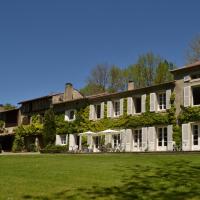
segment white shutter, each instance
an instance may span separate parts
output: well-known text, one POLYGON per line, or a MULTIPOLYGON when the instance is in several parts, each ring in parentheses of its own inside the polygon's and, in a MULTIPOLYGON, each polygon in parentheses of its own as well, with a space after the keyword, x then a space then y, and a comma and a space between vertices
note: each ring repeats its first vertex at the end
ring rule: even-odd
POLYGON ((148 150, 151 151, 155 151, 155 136, 156 132, 155 127, 149 127, 148 130, 148 150))
POLYGON ((133 98, 132 97, 128 97, 127 100, 127 115, 132 115, 133 113, 133 98))
POLYGON ((190 142, 191 136, 190 123, 186 123, 188 124, 182 124, 182 149, 183 151, 187 151, 191 150, 190 142))
POLYGON ((132 129, 126 129, 126 151, 131 151, 131 147, 132 137, 132 129))
POLYGON ((124 129, 122 130, 121 131, 121 144, 122 150, 125 150, 126 148, 126 133, 124 129))
POLYGON ((104 117, 104 102, 102 102, 101 105, 101 119, 105 118, 104 117))
POLYGON ((61 139, 60 135, 56 135, 56 139, 55 144, 57 145, 61 145, 61 139))
POLYGON ((120 116, 123 116, 123 107, 124 99, 122 97, 120 100, 120 116))
POLYGON ((113 117, 113 106, 112 101, 108 101, 107 104, 107 117, 113 117))
POLYGON ((167 128, 167 147, 168 151, 173 151, 173 125, 168 125, 167 128))
POLYGON ((76 143, 75 139, 75 135, 73 134, 69 134, 69 150, 73 150, 75 147, 76 143))
POLYGON ((141 97, 141 111, 142 113, 146 112, 146 94, 143 94, 141 97))
POLYGON ((94 118, 94 113, 95 109, 94 105, 90 105, 89 112, 89 120, 93 120, 94 118))
POLYGON ((147 127, 143 127, 142 130, 142 150, 145 151, 147 150, 147 127))
POLYGON ((191 92, 191 87, 190 86, 186 86, 185 88, 184 86, 184 107, 186 107, 190 106, 190 92, 191 94, 190 90, 191 92))
POLYGON ((170 90, 166 90, 166 109, 170 109, 171 108, 171 104, 170 100, 171 96, 171 90, 169 89, 170 90))
POLYGON ((69 121, 69 110, 66 110, 65 113, 65 119, 63 120, 68 121, 69 121))
POLYGON ((156 93, 150 93, 150 112, 152 112, 156 110, 156 93))

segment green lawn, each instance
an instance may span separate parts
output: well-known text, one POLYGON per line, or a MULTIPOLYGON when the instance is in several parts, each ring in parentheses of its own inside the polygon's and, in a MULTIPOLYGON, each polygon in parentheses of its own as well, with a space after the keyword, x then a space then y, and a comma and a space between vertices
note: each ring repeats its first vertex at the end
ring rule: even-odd
POLYGON ((122 154, 110 155, 26 155, 0 156, 0 200, 55 200, 68 199, 72 200, 107 199, 111 200, 113 199, 122 200, 147 199, 178 200, 191 199, 193 200, 200 199, 200 155, 148 155, 122 154))

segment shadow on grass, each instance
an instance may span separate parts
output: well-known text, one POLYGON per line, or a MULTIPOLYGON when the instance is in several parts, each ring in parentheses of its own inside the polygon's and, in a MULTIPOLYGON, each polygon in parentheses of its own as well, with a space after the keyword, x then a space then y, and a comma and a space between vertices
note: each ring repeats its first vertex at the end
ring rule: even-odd
POLYGON ((122 183, 120 186, 102 187, 83 188, 79 188, 72 190, 67 190, 52 194, 51 196, 34 196, 26 195, 21 198, 24 199, 44 200, 65 199, 76 200, 85 199, 103 199, 130 200, 148 200, 152 199, 169 200, 173 200, 200 199, 200 166, 195 165, 189 162, 183 161, 176 162, 166 163, 158 167, 153 167, 147 166, 137 165, 132 168, 123 168, 118 170, 123 171, 128 171, 129 175, 122 177, 122 183))

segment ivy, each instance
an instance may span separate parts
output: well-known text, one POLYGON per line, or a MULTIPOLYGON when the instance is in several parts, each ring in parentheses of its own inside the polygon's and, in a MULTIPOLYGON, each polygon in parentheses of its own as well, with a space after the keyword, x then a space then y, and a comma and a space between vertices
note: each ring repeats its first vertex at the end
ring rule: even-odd
POLYGON ((123 105, 123 115, 126 116, 127 116, 127 98, 124 98, 123 105))
POLYGON ((182 124, 183 123, 187 123, 193 121, 200 121, 200 106, 190 107, 184 108, 186 107, 181 106, 181 113, 178 118, 180 123, 182 124))

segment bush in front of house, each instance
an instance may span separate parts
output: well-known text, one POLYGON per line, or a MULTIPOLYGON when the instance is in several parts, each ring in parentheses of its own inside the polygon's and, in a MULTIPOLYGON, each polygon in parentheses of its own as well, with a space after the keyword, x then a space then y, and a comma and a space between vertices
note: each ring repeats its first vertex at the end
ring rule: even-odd
POLYGON ((40 150, 41 153, 64 153, 68 152, 68 145, 64 145, 60 146, 62 145, 56 145, 50 144, 48 145, 43 149, 40 150))

